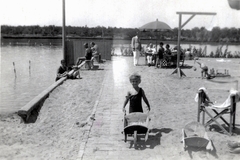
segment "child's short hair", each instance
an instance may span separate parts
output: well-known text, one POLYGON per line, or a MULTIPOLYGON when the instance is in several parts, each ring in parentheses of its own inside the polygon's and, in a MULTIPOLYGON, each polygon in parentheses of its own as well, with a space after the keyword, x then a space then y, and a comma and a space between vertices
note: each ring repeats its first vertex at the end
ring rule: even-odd
POLYGON ((141 76, 139 74, 135 73, 133 74, 129 77, 130 82, 133 80, 139 80, 137 81, 141 82, 141 76))

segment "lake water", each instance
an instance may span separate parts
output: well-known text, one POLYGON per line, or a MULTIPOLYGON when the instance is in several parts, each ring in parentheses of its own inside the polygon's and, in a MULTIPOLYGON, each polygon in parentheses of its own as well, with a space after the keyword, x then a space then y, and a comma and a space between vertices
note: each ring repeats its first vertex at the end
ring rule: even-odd
MULTIPOLYGON (((190 48, 191 45, 192 49, 195 47, 198 51, 201 47, 202 51, 205 49, 206 46, 206 53, 208 56, 211 52, 215 53, 218 47, 219 49, 221 45, 223 54, 226 48, 228 52, 230 51, 232 55, 236 54, 240 54, 240 43, 239 45, 235 45, 227 44, 222 45, 218 43, 214 44, 201 44, 203 43, 188 44, 185 42, 186 43, 181 43, 181 47, 184 49, 190 48)), ((122 44, 124 48, 129 48, 131 43, 130 40, 114 40, 113 43, 114 48, 115 46, 115 51, 120 54, 120 48, 122 44)), ((149 40, 143 40, 142 43, 143 43, 143 47, 146 47, 147 45, 147 44, 151 43, 154 45, 156 45, 156 41, 154 39, 153 41, 149 40)), ((168 44, 170 45, 170 48, 177 46, 177 42, 162 42, 164 43, 164 47, 165 49, 165 45, 168 44)), ((158 45, 157 48, 159 48, 159 45, 160 41, 158 41, 158 45)))
POLYGON ((1 86, 0 95, 1 99, 0 108, 0 113, 11 112, 15 112, 26 104, 45 89, 51 85, 55 80, 56 75, 56 71, 58 67, 63 56, 62 51, 62 47, 36 46, 1 46, 1 75, 0 88, 1 86), (15 63, 16 76, 15 77, 13 62, 15 63))
MULTIPOLYGON (((56 71, 60 64, 60 60, 62 59, 63 55, 61 46, 1 46, 1 63, 0 67, 1 71, 0 75, 1 79, 0 84, 0 114, 4 113, 15 112, 19 109, 25 105, 36 96, 51 85, 55 81, 56 71), (15 77, 13 62, 15 63, 16 75, 15 77)), ((228 50, 233 52, 240 51, 240 45, 229 45, 228 50)), ((217 47, 212 45, 207 45, 207 53, 211 50, 215 52, 217 47)), ((120 43, 113 43, 114 46, 120 47, 120 43)), ((191 46, 196 46, 197 49, 202 46, 195 44, 191 46)), ((120 54, 119 48, 116 48, 115 52, 117 52, 120 54)), ((184 49, 190 46, 183 44, 184 49)), ((128 46, 130 45, 125 43, 124 46, 128 46)))

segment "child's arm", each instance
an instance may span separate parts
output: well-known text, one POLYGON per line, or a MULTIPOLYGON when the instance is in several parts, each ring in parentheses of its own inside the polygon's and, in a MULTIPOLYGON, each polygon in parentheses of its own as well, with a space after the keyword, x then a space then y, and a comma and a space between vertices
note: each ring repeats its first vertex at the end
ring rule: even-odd
POLYGON ((129 100, 127 97, 125 101, 124 100, 123 108, 123 112, 125 112, 125 107, 127 104, 129 100))
POLYGON ((127 95, 123 105, 123 112, 125 112, 125 107, 127 104, 131 95, 130 94, 128 91, 128 95, 127 95))
POLYGON ((144 90, 142 90, 142 94, 144 102, 145 102, 148 107, 148 108, 150 112, 150 105, 146 96, 144 90))

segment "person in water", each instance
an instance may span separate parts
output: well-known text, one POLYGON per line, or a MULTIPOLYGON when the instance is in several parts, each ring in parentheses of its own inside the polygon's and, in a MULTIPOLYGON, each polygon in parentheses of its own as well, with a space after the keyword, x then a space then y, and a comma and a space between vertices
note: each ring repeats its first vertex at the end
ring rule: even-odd
POLYGON ((135 73, 136 74, 132 74, 129 79, 132 86, 133 87, 131 91, 129 91, 124 102, 123 107, 123 112, 125 112, 125 108, 128 102, 130 101, 129 108, 129 113, 136 112, 143 112, 142 103, 142 99, 143 99, 147 106, 149 111, 150 111, 150 106, 147 98, 143 89, 139 87, 139 85, 141 82, 141 76, 135 73))

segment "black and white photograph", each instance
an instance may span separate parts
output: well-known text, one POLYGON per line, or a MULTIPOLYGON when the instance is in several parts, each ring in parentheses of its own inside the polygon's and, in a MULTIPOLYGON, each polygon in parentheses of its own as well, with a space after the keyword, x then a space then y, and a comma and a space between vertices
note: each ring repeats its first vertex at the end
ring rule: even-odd
POLYGON ((240 0, 0 0, 0 61, 0 160, 151 160, 240 160, 240 155, 240 20, 240 0))

